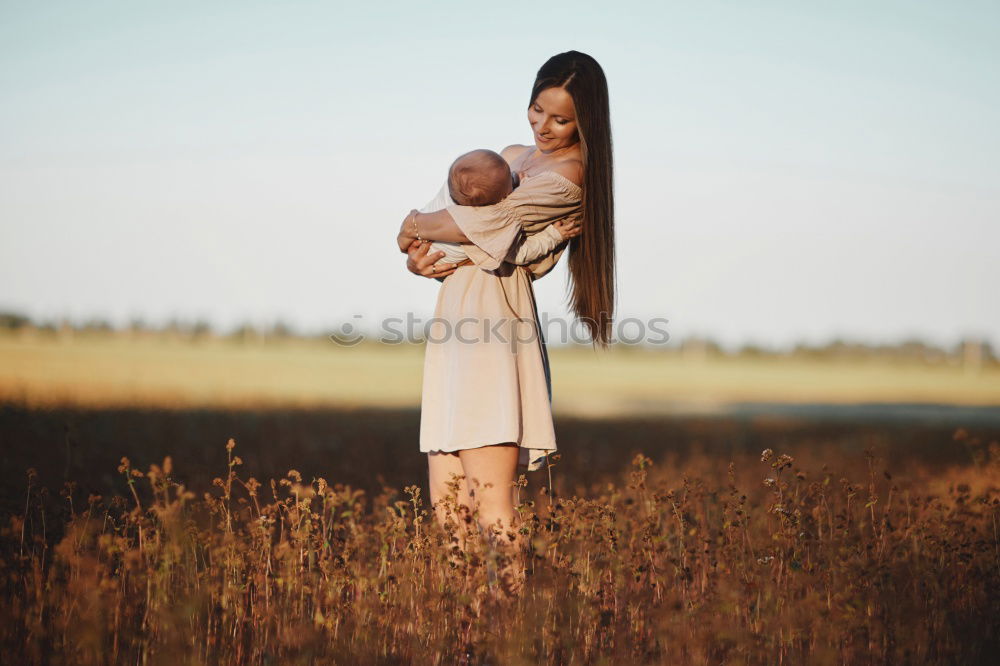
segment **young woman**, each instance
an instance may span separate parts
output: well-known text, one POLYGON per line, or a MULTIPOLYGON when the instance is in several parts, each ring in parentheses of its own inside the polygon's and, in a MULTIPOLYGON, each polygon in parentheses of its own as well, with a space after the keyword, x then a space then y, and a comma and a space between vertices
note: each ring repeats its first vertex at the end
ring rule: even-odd
MULTIPOLYGON (((597 345, 608 346, 614 307, 615 278, 613 176, 608 88, 602 68, 592 57, 574 50, 551 57, 537 73, 527 111, 535 145, 511 145, 500 153, 519 177, 519 186, 501 203, 480 207, 450 206, 434 213, 409 212, 397 238, 400 249, 408 253, 408 269, 419 275, 443 279, 425 352, 421 418, 420 451, 428 453, 429 487, 438 520, 443 523, 447 516, 443 501, 453 474, 461 477, 458 502, 478 511, 479 524, 490 536, 498 523, 503 537, 492 543, 524 545, 513 526, 515 473, 519 464, 531 471, 539 469, 556 446, 551 411, 551 386, 547 356, 531 283, 551 270, 569 244, 569 294, 573 309, 597 345), (524 267, 508 261, 523 230, 569 220, 576 231, 547 255, 524 267), (428 241, 464 242, 471 264, 436 264, 443 252, 428 253, 428 241)), ((524 571, 514 571, 515 587, 524 571)))

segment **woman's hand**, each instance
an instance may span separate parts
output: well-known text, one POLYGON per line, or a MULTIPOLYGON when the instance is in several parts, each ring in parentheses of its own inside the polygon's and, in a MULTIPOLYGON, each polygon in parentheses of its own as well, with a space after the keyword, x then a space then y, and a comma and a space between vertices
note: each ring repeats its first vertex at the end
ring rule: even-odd
POLYGON ((414 274, 426 277, 442 279, 451 274, 460 266, 471 264, 470 260, 466 260, 457 264, 449 263, 436 263, 445 253, 440 251, 429 253, 430 247, 430 241, 418 241, 414 240, 406 250, 408 254, 407 267, 414 274))
POLYGON ((552 224, 560 233, 563 237, 564 240, 568 240, 579 235, 583 229, 578 221, 563 221, 561 220, 552 224))
POLYGON ((404 253, 408 252, 412 242, 417 240, 412 220, 412 216, 417 214, 418 210, 411 210, 404 219, 401 225, 399 233, 397 237, 397 241, 400 251, 404 253))

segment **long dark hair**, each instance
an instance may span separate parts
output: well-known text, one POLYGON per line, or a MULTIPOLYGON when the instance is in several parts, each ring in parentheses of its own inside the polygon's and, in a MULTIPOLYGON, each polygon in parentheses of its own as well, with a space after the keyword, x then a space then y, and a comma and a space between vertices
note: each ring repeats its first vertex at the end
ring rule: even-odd
POLYGON ((594 343, 607 347, 610 341, 615 305, 615 271, 613 161, 608 88, 603 69, 593 57, 577 51, 569 51, 552 56, 538 71, 529 102, 530 107, 542 91, 554 87, 564 88, 573 99, 584 167, 582 211, 582 233, 569 242, 569 270, 571 281, 568 286, 569 298, 576 316, 585 324, 594 343))

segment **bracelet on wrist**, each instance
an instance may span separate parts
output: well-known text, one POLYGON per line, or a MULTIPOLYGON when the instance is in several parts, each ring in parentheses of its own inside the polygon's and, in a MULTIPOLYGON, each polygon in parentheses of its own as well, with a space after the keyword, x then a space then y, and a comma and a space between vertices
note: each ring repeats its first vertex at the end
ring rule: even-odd
POLYGON ((417 212, 411 213, 411 217, 414 233, 418 241, 423 241, 419 233, 417 226, 416 218, 417 212))

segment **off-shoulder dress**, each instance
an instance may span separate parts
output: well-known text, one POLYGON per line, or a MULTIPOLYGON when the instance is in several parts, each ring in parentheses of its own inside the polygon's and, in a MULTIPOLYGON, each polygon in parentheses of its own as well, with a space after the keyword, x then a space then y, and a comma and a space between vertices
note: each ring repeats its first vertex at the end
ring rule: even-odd
POLYGON ((446 208, 470 242, 462 245, 474 265, 461 266, 442 281, 433 318, 427 331, 423 374, 419 448, 421 452, 443 451, 448 452, 502 443, 515 443, 520 447, 518 464, 530 471, 541 469, 549 455, 557 449, 551 409, 551 377, 543 332, 540 328, 532 282, 554 268, 568 244, 564 240, 547 254, 523 266, 513 263, 524 234, 533 233, 558 220, 580 219, 582 211, 582 188, 555 171, 546 171, 522 178, 519 186, 505 199, 494 205, 478 207, 451 205, 446 208))

